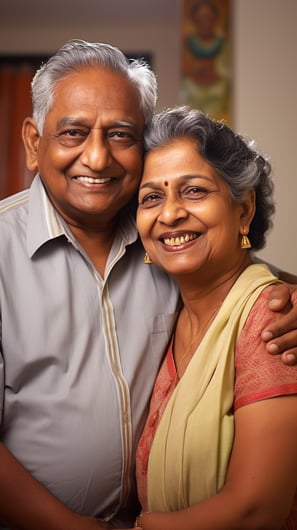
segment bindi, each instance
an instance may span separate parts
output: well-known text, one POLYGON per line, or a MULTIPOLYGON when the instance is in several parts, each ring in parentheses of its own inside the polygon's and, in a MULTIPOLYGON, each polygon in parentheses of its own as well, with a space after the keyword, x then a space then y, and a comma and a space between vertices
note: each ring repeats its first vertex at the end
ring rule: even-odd
POLYGON ((169 184, 167 180, 164 181, 164 186, 166 186, 167 188, 168 184, 169 184))

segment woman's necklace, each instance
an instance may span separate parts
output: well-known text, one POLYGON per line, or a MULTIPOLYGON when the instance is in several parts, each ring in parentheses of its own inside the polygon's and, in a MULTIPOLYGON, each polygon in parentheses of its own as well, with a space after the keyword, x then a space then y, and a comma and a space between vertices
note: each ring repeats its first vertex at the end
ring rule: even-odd
POLYGON ((178 378, 179 379, 180 379, 184 372, 182 369, 185 364, 185 369, 188 363, 185 362, 189 359, 190 360, 193 354, 196 349, 196 345, 194 346, 195 343, 198 339, 200 335, 200 330, 193 338, 185 350, 178 363, 175 361, 176 366, 176 370, 178 378), (193 352, 191 351, 192 349, 193 347, 193 352))
MULTIPOLYGON (((220 302, 215 309, 205 324, 201 326, 197 334, 195 334, 186 348, 178 362, 174 351, 174 354, 176 369, 178 379, 180 379, 184 373, 188 365, 198 346, 199 342, 203 337, 217 314, 223 302, 220 302)), ((176 335, 173 344, 173 351, 175 350, 174 346, 176 335)))

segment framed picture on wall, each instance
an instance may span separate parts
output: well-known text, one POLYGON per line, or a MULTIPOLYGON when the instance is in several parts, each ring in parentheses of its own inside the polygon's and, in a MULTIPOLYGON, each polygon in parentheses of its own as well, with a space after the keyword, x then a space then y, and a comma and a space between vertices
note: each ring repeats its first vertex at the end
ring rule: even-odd
POLYGON ((200 108, 216 119, 222 119, 231 124, 232 120, 232 70, 231 5, 230 0, 183 0, 182 31, 182 40, 181 47, 182 53, 180 91, 180 103, 200 108))

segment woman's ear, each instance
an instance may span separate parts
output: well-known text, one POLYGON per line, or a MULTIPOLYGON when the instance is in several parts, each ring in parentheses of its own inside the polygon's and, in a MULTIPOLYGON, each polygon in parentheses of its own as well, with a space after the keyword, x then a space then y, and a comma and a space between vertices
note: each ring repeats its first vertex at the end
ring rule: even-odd
POLYGON ((247 192, 245 198, 242 202, 241 205, 242 209, 240 218, 241 226, 248 227, 249 227, 252 221, 255 214, 256 208, 256 199, 255 190, 251 188, 247 192))
POLYGON ((34 119, 30 117, 26 117, 23 123, 22 130, 22 137, 25 148, 26 154, 26 161, 27 167, 30 171, 37 172, 38 168, 38 147, 40 139, 40 136, 37 125, 34 119))

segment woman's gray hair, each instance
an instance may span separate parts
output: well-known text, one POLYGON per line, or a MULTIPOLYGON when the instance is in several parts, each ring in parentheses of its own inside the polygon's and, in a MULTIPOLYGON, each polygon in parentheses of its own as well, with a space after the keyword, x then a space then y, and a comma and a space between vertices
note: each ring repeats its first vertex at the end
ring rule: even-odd
POLYGON ((32 92, 33 115, 38 127, 39 133, 42 134, 45 119, 47 114, 53 108, 55 89, 58 83, 68 75, 83 68, 97 65, 107 67, 127 78, 134 85, 138 92, 140 97, 140 107, 143 113, 146 126, 150 125, 154 112, 157 99, 157 84, 156 77, 146 62, 142 59, 136 59, 130 60, 117 48, 105 43, 93 43, 78 39, 76 40, 71 40, 62 47, 42 65, 36 73, 31 84, 32 92))
POLYGON ((272 226, 272 217, 275 210, 273 198, 273 183, 271 179, 271 166, 267 159, 256 150, 255 143, 234 132, 231 128, 222 122, 210 119, 204 112, 185 106, 165 110, 154 117, 151 128, 145 134, 145 146, 146 152, 158 149, 177 138, 191 138, 197 142, 197 149, 205 160, 216 169, 218 173, 228 186, 233 199, 239 203, 244 199, 247 191, 251 188, 255 190, 256 200, 256 212, 250 227, 249 237, 253 249, 258 250, 265 246, 267 232, 272 226))

